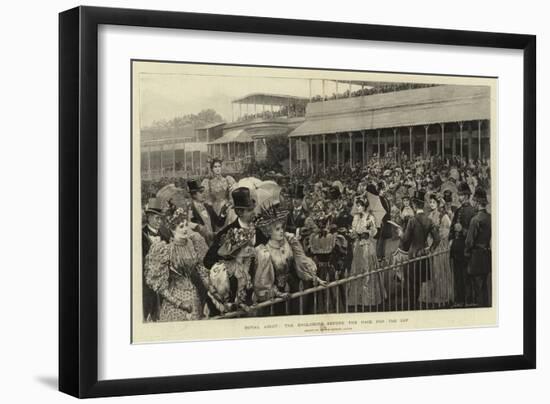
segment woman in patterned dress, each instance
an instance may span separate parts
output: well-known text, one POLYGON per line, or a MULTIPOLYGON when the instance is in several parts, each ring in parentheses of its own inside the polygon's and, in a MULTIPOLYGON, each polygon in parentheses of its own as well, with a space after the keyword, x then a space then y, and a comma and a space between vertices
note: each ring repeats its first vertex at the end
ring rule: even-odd
MULTIPOLYGON (((351 266, 351 276, 376 270, 377 266, 376 245, 374 237, 377 231, 375 219, 373 215, 367 211, 368 202, 362 199, 358 198, 355 203, 355 212, 351 228, 351 233, 354 240, 353 251, 353 258, 351 266)), ((358 281, 359 289, 353 283, 348 291, 348 306, 354 307, 357 311, 365 306, 376 306, 381 303, 384 295, 383 283, 379 274, 365 276, 358 281)))
POLYGON ((170 242, 159 241, 153 244, 145 260, 145 283, 162 297, 162 302, 158 321, 176 321, 199 320, 205 316, 205 305, 209 296, 216 294, 210 283, 208 271, 202 264, 203 259, 208 249, 203 237, 189 228, 188 215, 189 210, 185 208, 178 208, 170 215, 167 222, 173 236, 170 242))
MULTIPOLYGON (((210 164, 212 175, 202 181, 201 185, 204 189, 206 199, 212 206, 219 217, 223 208, 227 209, 227 205, 230 205, 230 192, 231 188, 236 182, 234 178, 230 176, 222 176, 222 161, 215 157, 210 164)), ((232 208, 227 211, 227 214, 225 225, 232 222, 237 218, 232 208)))

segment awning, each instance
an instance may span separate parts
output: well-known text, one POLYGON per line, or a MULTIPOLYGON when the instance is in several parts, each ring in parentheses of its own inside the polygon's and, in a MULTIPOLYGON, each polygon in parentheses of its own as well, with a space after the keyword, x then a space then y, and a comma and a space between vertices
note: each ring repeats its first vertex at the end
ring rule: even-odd
POLYGON ((229 130, 220 138, 208 144, 217 144, 238 143, 248 143, 254 141, 251 137, 246 131, 245 129, 235 129, 233 130, 229 130))
MULTIPOLYGON (((323 111, 323 102, 314 107, 320 109, 316 113, 306 117, 306 121, 290 133, 290 137, 341 133, 358 131, 412 126, 453 122, 491 119, 489 92, 482 89, 466 96, 452 98, 424 99, 407 100, 403 97, 389 96, 385 94, 376 97, 392 100, 393 104, 387 102, 368 105, 364 99, 364 104, 355 109, 349 108, 361 102, 360 97, 343 100, 336 100, 323 111), (401 100, 401 104, 396 103, 401 100)), ((430 92, 440 91, 434 87, 430 92)), ((423 90, 411 90, 410 94, 414 91, 419 92, 423 90)), ((367 99, 370 97, 361 97, 367 99)))

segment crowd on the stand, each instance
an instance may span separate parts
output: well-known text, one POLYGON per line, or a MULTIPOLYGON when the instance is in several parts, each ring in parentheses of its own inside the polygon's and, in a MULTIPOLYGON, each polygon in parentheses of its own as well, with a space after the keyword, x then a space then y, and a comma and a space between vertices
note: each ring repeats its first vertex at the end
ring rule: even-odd
POLYGON ((281 192, 258 207, 252 188, 241 186, 233 177, 222 175, 222 161, 215 159, 210 163, 211 175, 201 180, 174 181, 177 188, 185 189, 185 197, 161 201, 156 192, 170 182, 166 180, 144 184, 142 244, 143 272, 143 312, 145 321, 175 321, 207 319, 238 311, 254 316, 308 313, 341 312, 363 308, 380 308, 389 293, 386 276, 378 272, 370 276, 360 277, 360 294, 338 284, 338 293, 327 294, 328 303, 307 294, 300 300, 287 298, 293 293, 357 275, 373 272, 385 265, 398 264, 390 273, 404 288, 408 307, 459 307, 491 305, 491 261, 490 170, 488 161, 468 161, 455 157, 445 160, 436 158, 422 159, 371 158, 368 164, 329 166, 315 171, 296 169, 288 176, 277 174, 258 178, 277 180, 281 192), (405 265, 409 261, 422 257, 417 266, 405 265), (257 305, 277 298, 273 305, 257 305))

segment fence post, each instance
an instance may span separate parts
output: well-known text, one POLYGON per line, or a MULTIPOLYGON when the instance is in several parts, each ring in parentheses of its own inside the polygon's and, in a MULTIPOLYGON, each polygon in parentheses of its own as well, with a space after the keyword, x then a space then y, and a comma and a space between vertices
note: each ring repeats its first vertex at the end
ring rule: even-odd
MULTIPOLYGON (((345 296, 345 312, 348 313, 349 297, 350 297, 349 290, 349 282, 347 282, 344 284, 345 296)), ((349 276, 349 271, 346 267, 345 273, 345 277, 348 278, 349 276)))
MULTIPOLYGON (((339 287, 340 289, 340 285, 336 285, 338 286, 335 286, 336 305, 336 313, 339 313, 340 292, 339 287)), ((335 274, 335 280, 338 281, 339 279, 339 274, 337 271, 335 274)))
MULTIPOLYGON (((299 300, 299 312, 301 316, 303 313, 303 297, 304 296, 300 295, 299 300)), ((301 292, 304 290, 303 287, 303 282, 301 279, 299 282, 299 292, 301 292)))

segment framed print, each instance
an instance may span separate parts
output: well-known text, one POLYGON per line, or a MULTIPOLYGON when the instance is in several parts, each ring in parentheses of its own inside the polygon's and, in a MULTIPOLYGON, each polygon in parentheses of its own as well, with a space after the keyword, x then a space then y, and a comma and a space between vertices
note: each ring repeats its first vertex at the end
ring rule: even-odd
POLYGON ((535 368, 535 36, 202 14, 79 7, 60 14, 60 390, 78 397, 92 397, 535 368))

